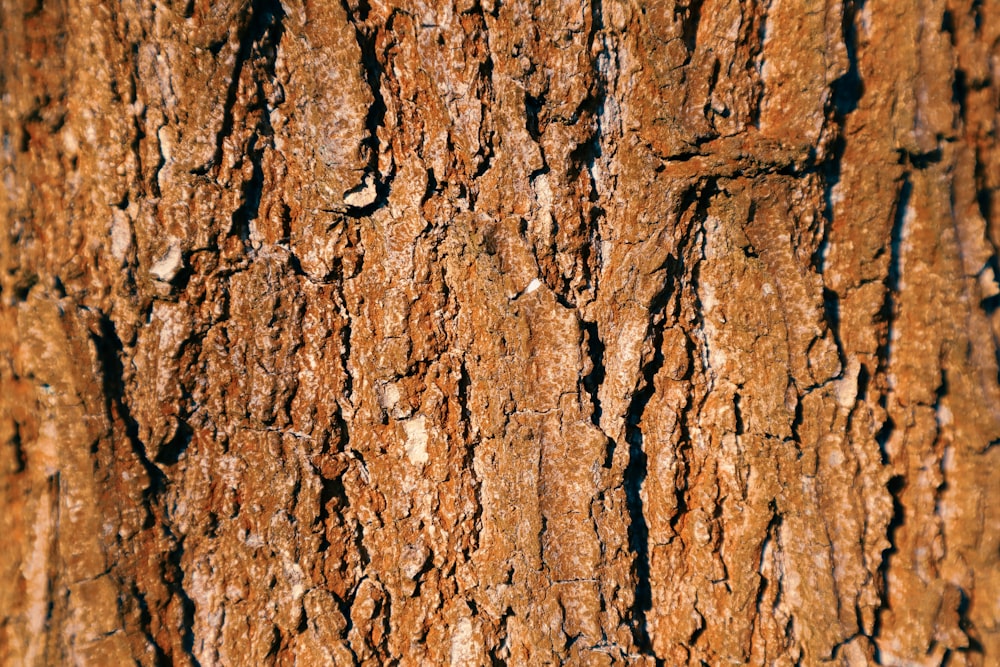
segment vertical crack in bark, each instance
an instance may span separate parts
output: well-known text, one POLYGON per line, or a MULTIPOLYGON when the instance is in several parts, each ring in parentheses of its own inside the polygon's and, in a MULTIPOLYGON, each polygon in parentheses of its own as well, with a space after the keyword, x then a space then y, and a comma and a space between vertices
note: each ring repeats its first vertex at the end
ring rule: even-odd
MULTIPOLYGON (((995 191, 990 185, 989 170, 981 148, 977 147, 974 174, 976 190, 976 203, 980 214, 985 222, 991 220, 992 201, 995 191)), ((994 272, 995 279, 1000 279, 1000 263, 997 258, 997 248, 992 238, 987 233, 986 240, 994 252, 990 260, 990 265, 994 272)), ((1000 300, 994 298, 987 307, 988 313, 992 315, 1000 304, 1000 300)), ((1000 354, 1000 346, 998 346, 998 354, 1000 354)))
MULTIPOLYGON (((822 238, 814 254, 812 263, 816 271, 822 276, 826 269, 826 257, 829 247, 829 236, 835 213, 833 193, 841 178, 841 171, 846 145, 844 129, 847 116, 856 110, 864 91, 864 85, 860 76, 858 64, 858 36, 856 22, 866 0, 848 0, 843 7, 842 22, 842 33, 848 61, 848 71, 830 84, 831 95, 828 104, 828 112, 832 112, 832 121, 839 126, 836 137, 831 143, 829 157, 819 168, 824 180, 824 202, 822 238)), ((842 376, 848 365, 840 329, 840 294, 824 286, 823 291, 824 317, 833 336, 840 362, 842 376)))
MULTIPOLYGON (((895 319, 897 312, 896 296, 901 286, 901 257, 903 232, 913 186, 908 171, 903 177, 899 192, 889 243, 890 259, 885 283, 886 289, 881 315, 886 327, 884 344, 878 349, 879 370, 888 375, 890 371, 893 352, 893 339, 896 334, 895 327, 895 319)), ((883 455, 884 463, 889 463, 886 447, 894 426, 892 418, 887 414, 885 423, 878 433, 876 437, 883 455)), ((893 392, 890 385, 887 394, 883 395, 881 400, 883 408, 887 408, 888 393, 893 392)))
POLYGON ((945 424, 942 412, 945 407, 942 402, 949 392, 948 372, 945 367, 946 361, 943 354, 939 354, 940 379, 939 384, 935 391, 935 400, 932 406, 936 420, 935 445, 941 448, 934 453, 939 457, 937 463, 941 481, 934 489, 934 514, 939 524, 944 551, 948 551, 947 536, 943 525, 945 518, 941 506, 942 496, 949 487, 946 464, 949 458, 949 450, 951 446, 950 438, 944 433, 945 424))
MULTIPOLYGON (((822 219, 822 234, 820 242, 812 258, 812 264, 817 273, 822 277, 826 270, 826 259, 830 243, 829 237, 835 213, 833 199, 833 191, 840 180, 840 173, 846 142, 843 136, 843 116, 838 112, 836 119, 841 125, 838 135, 832 146, 832 155, 821 167, 824 184, 824 207, 822 219)), ((841 371, 838 377, 842 377, 848 366, 847 353, 844 347, 841 329, 840 304, 840 294, 824 285, 822 289, 824 319, 832 335, 840 363, 841 371)))
MULTIPOLYGON (((139 44, 132 42, 128 51, 128 77, 127 82, 128 90, 120 93, 120 99, 124 108, 123 115, 131 120, 128 124, 130 132, 128 147, 131 159, 134 160, 135 168, 129 172, 128 177, 131 182, 124 201, 117 204, 122 211, 127 209, 129 200, 140 202, 147 193, 147 184, 143 178, 142 139, 146 136, 144 131, 146 106, 138 104, 139 82, 143 80, 140 70, 139 59, 139 44)), ((127 272, 130 280, 132 272, 127 272)), ((125 35, 121 35, 120 39, 125 39, 125 35)))
POLYGON ((376 196, 373 202, 363 207, 347 207, 346 213, 354 217, 370 216, 374 211, 387 205, 392 177, 392 173, 383 179, 380 169, 380 143, 378 131, 383 126, 387 109, 381 90, 381 85, 384 69, 376 50, 377 29, 370 28, 366 23, 370 9, 367 0, 360 0, 356 13, 347 1, 343 0, 342 5, 355 30, 357 43, 361 51, 363 72, 371 92, 373 101, 368 111, 365 122, 368 135, 365 139, 368 146, 368 172, 371 176, 375 186, 376 196))
MULTIPOLYGON (((341 349, 339 354, 344 375, 344 383, 343 396, 353 411, 353 388, 354 376, 350 367, 351 349, 351 339, 353 331, 352 322, 352 314, 347 306, 342 283, 338 285, 338 305, 345 320, 340 332, 341 349)), ((338 419, 343 420, 343 404, 338 401, 338 419)), ((350 442, 346 429, 345 434, 341 436, 344 443, 350 442)))
MULTIPOLYGON (((543 169, 547 169, 545 159, 544 150, 539 142, 541 136, 540 121, 540 116, 545 104, 545 95, 535 96, 525 91, 524 99, 525 113, 525 128, 530 136, 539 146, 543 165, 543 169)), ((541 171, 537 170, 531 174, 535 175, 541 171)))
POLYGON ((733 398, 733 402, 735 425, 735 435, 740 436, 745 434, 745 426, 743 418, 741 406, 742 398, 740 391, 743 389, 743 384, 737 384, 733 398))
MULTIPOLYGON (((772 499, 769 503, 769 508, 771 516, 765 531, 765 537, 761 544, 758 565, 759 583, 756 598, 756 614, 755 623, 762 615, 762 606, 765 594, 770 583, 764 575, 765 560, 768 555, 768 551, 773 542, 777 544, 776 548, 780 551, 780 539, 779 532, 782 522, 782 518, 777 509, 776 501, 772 499)), ((775 604, 778 599, 776 595, 775 604)))
MULTIPOLYGON (((686 496, 689 486, 689 478, 690 462, 692 454, 691 420, 698 410, 693 403, 691 393, 682 407, 677 419, 678 436, 676 457, 677 459, 674 488, 674 512, 668 522, 675 536, 679 533, 678 524, 682 516, 688 513, 688 506, 686 496)), ((689 332, 685 331, 684 341, 687 358, 687 370, 683 379, 687 383, 689 392, 693 390, 692 379, 694 375, 694 344, 689 332)))
POLYGON ((889 571, 891 558, 898 552, 897 542, 895 536, 898 529, 904 525, 905 519, 904 508, 900 501, 900 495, 905 486, 905 480, 903 476, 897 475, 889 479, 887 488, 891 496, 893 508, 892 517, 887 527, 887 539, 890 546, 883 551, 883 558, 877 573, 881 580, 881 603, 876 610, 871 638, 873 647, 876 664, 883 664, 878 640, 881 634, 882 615, 888 609, 889 583, 889 571))
POLYGON ((476 155, 479 159, 473 178, 479 178, 489 170, 496 154, 494 143, 497 138, 495 131, 488 131, 485 121, 491 108, 495 104, 493 80, 495 66, 492 54, 489 51, 488 37, 484 46, 486 50, 485 57, 478 69, 477 88, 476 94, 480 101, 484 119, 480 123, 480 129, 479 133, 480 145, 476 155))
MULTIPOLYGON (((629 462, 624 473, 624 487, 626 495, 626 503, 630 519, 628 532, 630 546, 634 554, 634 571, 637 578, 632 620, 634 641, 642 653, 653 654, 646 619, 647 613, 652 607, 652 595, 650 579, 649 544, 648 526, 643 509, 642 490, 648 471, 641 424, 644 412, 655 390, 654 378, 664 363, 662 349, 664 325, 662 321, 657 324, 651 323, 654 357, 642 368, 640 386, 634 395, 626 413, 626 440, 629 446, 629 462)), ((668 284, 652 303, 650 310, 654 318, 662 311, 670 292, 668 284)))
MULTIPOLYGON (((149 483, 143 494, 147 514, 155 518, 154 523, 159 525, 165 530, 168 547, 163 554, 161 562, 164 569, 164 581, 169 584, 169 590, 181 603, 183 622, 181 645, 193 665, 200 665, 194 654, 194 603, 183 588, 184 574, 181 563, 183 548, 181 541, 173 535, 169 514, 164 504, 164 496, 167 486, 167 479, 162 470, 149 458, 145 448, 138 435, 139 429, 138 424, 132 416, 124 395, 125 383, 121 359, 124 348, 111 319, 102 314, 99 323, 99 333, 92 336, 98 355, 107 413, 112 424, 118 420, 122 424, 130 447, 149 479, 149 483)), ((151 625, 152 618, 148 611, 144 595, 137 591, 136 598, 144 612, 141 616, 142 631, 157 655, 166 658, 168 647, 161 646, 157 641, 151 625)))
POLYGON ((139 626, 148 645, 153 651, 155 657, 153 663, 157 667, 170 664, 168 655, 155 639, 151 629, 152 618, 145 594, 139 588, 133 578, 128 584, 127 592, 136 602, 139 612, 138 616, 139 622, 139 626))
MULTIPOLYGON (((47 475, 43 483, 47 488, 43 498, 49 502, 48 512, 51 519, 51 525, 47 527, 50 532, 45 536, 47 543, 43 548, 36 544, 35 558, 43 557, 46 576, 39 602, 45 602, 45 626, 51 624, 56 627, 66 614, 66 603, 68 595, 68 588, 65 583, 60 586, 64 577, 62 572, 56 571, 56 564, 60 562, 60 545, 61 497, 63 493, 62 476, 60 470, 47 475), (48 551, 42 556, 42 550, 48 551)), ((32 654, 39 643, 43 646, 42 650, 47 657, 53 653, 52 645, 56 643, 50 633, 36 638, 29 650, 27 664, 35 663, 32 654)), ((30 629, 36 631, 41 630, 43 626, 35 626, 30 629)), ((32 577, 32 584, 43 583, 32 577)))
POLYGON ((138 423, 132 416, 125 397, 125 386, 124 371, 121 359, 124 353, 124 347, 118 336, 113 322, 107 315, 101 314, 99 322, 99 334, 91 336, 97 351, 108 418, 112 424, 119 419, 124 427, 126 438, 132 451, 150 479, 149 485, 143 493, 149 507, 153 505, 166 488, 166 479, 164 474, 148 456, 145 445, 140 440, 138 423))
MULTIPOLYGON (((681 66, 686 66, 690 64, 693 55, 697 49, 697 37, 701 16, 702 6, 705 0, 691 0, 685 5, 679 3, 673 10, 675 18, 681 17, 682 28, 681 32, 685 45, 687 54, 681 66)), ((760 31, 760 42, 763 44, 765 22, 762 19, 760 31)))
POLYGON ((598 204, 602 200, 600 180, 595 174, 595 164, 603 155, 602 145, 605 129, 605 119, 609 82, 610 55, 604 33, 604 21, 602 0, 593 0, 592 9, 592 23, 589 38, 590 53, 594 53, 596 42, 600 40, 600 48, 593 57, 595 72, 594 89, 585 104, 592 109, 594 120, 594 130, 588 142, 580 146, 577 151, 585 166, 590 177, 590 199, 592 206, 587 217, 589 228, 588 238, 589 242, 582 247, 582 266, 591 291, 596 294, 600 275, 602 239, 600 224, 605 215, 605 210, 598 204))
MULTIPOLYGON (((218 137, 214 162, 221 165, 223 138, 232 133, 233 113, 240 76, 245 63, 257 52, 264 60, 262 67, 266 76, 274 81, 277 52, 283 32, 284 11, 278 0, 255 0, 252 6, 252 18, 242 39, 234 75, 227 98, 223 128, 218 137)), ((269 104, 262 80, 255 76, 257 106, 260 115, 254 132, 246 149, 246 154, 252 165, 252 176, 242 187, 243 200, 241 206, 233 213, 230 233, 239 235, 245 246, 249 243, 250 223, 257 217, 263 192, 264 180, 262 160, 266 145, 262 145, 261 138, 273 136, 268 109, 269 104)))
POLYGON ((172 544, 164 564, 170 566, 163 579, 169 584, 169 588, 179 601, 181 606, 182 623, 181 634, 181 646, 190 662, 195 667, 200 667, 200 663, 194 652, 195 642, 195 603, 184 588, 184 573, 182 561, 184 551, 183 538, 176 537, 167 527, 166 531, 168 539, 172 544))
POLYGON ((457 384, 457 396, 460 412, 460 421, 464 430, 463 437, 466 447, 463 457, 463 465, 465 470, 469 471, 474 502, 474 507, 472 519, 473 533, 470 537, 470 545, 463 555, 470 560, 472 555, 479 547, 483 522, 482 480, 478 477, 475 466, 475 454, 476 448, 480 441, 478 432, 474 431, 472 423, 472 413, 469 406, 469 392, 471 388, 471 378, 468 372, 464 357, 460 357, 459 376, 457 384))
POLYGON ((247 153, 252 165, 252 178, 244 183, 242 189, 242 203, 238 209, 232 213, 230 234, 238 235, 245 246, 249 243, 250 231, 250 223, 257 217, 263 190, 264 179, 262 165, 262 159, 264 147, 258 145, 258 137, 262 130, 270 133, 269 123, 265 120, 268 116, 263 113, 257 136, 252 136, 247 147, 247 153))
MULTIPOLYGON (((878 352, 879 370, 888 376, 891 366, 893 337, 895 333, 895 319, 897 312, 896 296, 901 286, 902 254, 902 240, 912 189, 910 174, 905 172, 899 192, 889 241, 890 260, 886 280, 886 291, 881 315, 886 324, 885 339, 878 352)), ((886 538, 890 546, 883 551, 883 558, 878 570, 882 586, 880 606, 876 609, 872 638, 877 662, 881 664, 878 641, 880 635, 882 615, 888 607, 889 589, 889 570, 893 556, 898 550, 896 532, 905 522, 905 511, 900 499, 907 482, 904 475, 894 475, 888 482, 886 487, 890 494, 893 507, 892 517, 886 529, 886 538)), ((875 436, 881 452, 883 465, 891 465, 887 446, 895 428, 895 423, 888 410, 888 398, 894 389, 890 385, 880 399, 881 406, 885 411, 885 422, 875 436)))
MULTIPOLYGON (((583 385, 590 397, 593 408, 591 415, 591 422, 599 428, 601 417, 603 413, 599 393, 600 388, 605 378, 605 369, 604 360, 605 346, 599 335, 597 322, 580 321, 585 334, 587 351, 591 364, 591 371, 582 378, 583 385)), ((611 467, 610 455, 604 467, 611 467)))
MULTIPOLYGON (((864 85, 860 75, 858 64, 858 35, 856 22, 867 0, 847 0, 844 4, 842 18, 842 27, 844 44, 847 52, 848 68, 847 72, 833 82, 830 87, 832 92, 831 99, 836 120, 842 121, 847 115, 855 110, 864 92, 864 85)), ((839 167, 839 157, 836 161, 839 167)))
POLYGON ((22 425, 16 420, 12 420, 12 431, 9 443, 12 449, 14 464, 12 471, 15 475, 25 471, 26 462, 23 438, 21 432, 22 425))
MULTIPOLYGON (((195 174, 205 174, 213 166, 221 166, 225 139, 233 133, 233 113, 237 100, 242 70, 253 57, 255 48, 262 50, 266 41, 275 51, 267 55, 269 74, 273 76, 276 51, 282 32, 282 21, 285 15, 279 0, 252 0, 249 22, 240 27, 239 45, 231 79, 227 89, 223 109, 223 121, 216 138, 216 145, 212 160, 209 164, 194 170, 195 174)), ((248 153, 253 153, 252 146, 248 153)))

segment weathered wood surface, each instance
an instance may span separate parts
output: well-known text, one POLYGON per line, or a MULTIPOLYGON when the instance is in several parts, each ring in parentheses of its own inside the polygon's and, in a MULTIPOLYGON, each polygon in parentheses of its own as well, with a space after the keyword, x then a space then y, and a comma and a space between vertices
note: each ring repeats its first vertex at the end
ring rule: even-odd
POLYGON ((0 227, 0 661, 4 664, 333 664, 996 665, 1000 658, 1000 390, 998 386, 1000 202, 1000 4, 994 0, 476 2, 100 2, 96 0, 3 2, 0 59, 0 227))

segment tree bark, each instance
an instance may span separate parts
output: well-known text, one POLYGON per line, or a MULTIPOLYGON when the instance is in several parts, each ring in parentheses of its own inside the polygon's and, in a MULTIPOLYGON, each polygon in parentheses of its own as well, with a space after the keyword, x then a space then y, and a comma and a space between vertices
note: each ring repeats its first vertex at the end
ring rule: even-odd
POLYGON ((1000 3, 995 0, 662 0, 387 2, 41 0, 3 3, 0 310, 0 661, 4 664, 794 665, 996 665, 1000 659, 1000 326, 997 249, 1000 244, 1000 3))

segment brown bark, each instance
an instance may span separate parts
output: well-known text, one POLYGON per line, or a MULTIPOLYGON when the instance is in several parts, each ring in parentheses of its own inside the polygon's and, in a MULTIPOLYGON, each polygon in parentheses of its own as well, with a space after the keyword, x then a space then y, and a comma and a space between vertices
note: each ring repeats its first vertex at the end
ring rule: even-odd
POLYGON ((4 664, 567 664, 988 665, 1000 662, 1000 387, 998 381, 1000 2, 993 0, 696 1, 547 3, 459 0, 455 4, 252 0, 113 3, 43 0, 2 4, 2 184, 0 194, 0 661, 4 664))

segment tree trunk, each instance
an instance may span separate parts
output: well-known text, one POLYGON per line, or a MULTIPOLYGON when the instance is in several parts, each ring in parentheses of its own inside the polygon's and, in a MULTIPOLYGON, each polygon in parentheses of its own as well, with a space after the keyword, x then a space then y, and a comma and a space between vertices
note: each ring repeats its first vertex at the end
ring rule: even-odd
POLYGON ((7 0, 2 8, 2 196, 0 200, 0 660, 3 664, 600 665, 996 665, 1000 659, 1000 345, 1000 199, 1000 3, 995 0, 699 0, 555 2, 459 0, 454 4, 396 2, 7 0))

